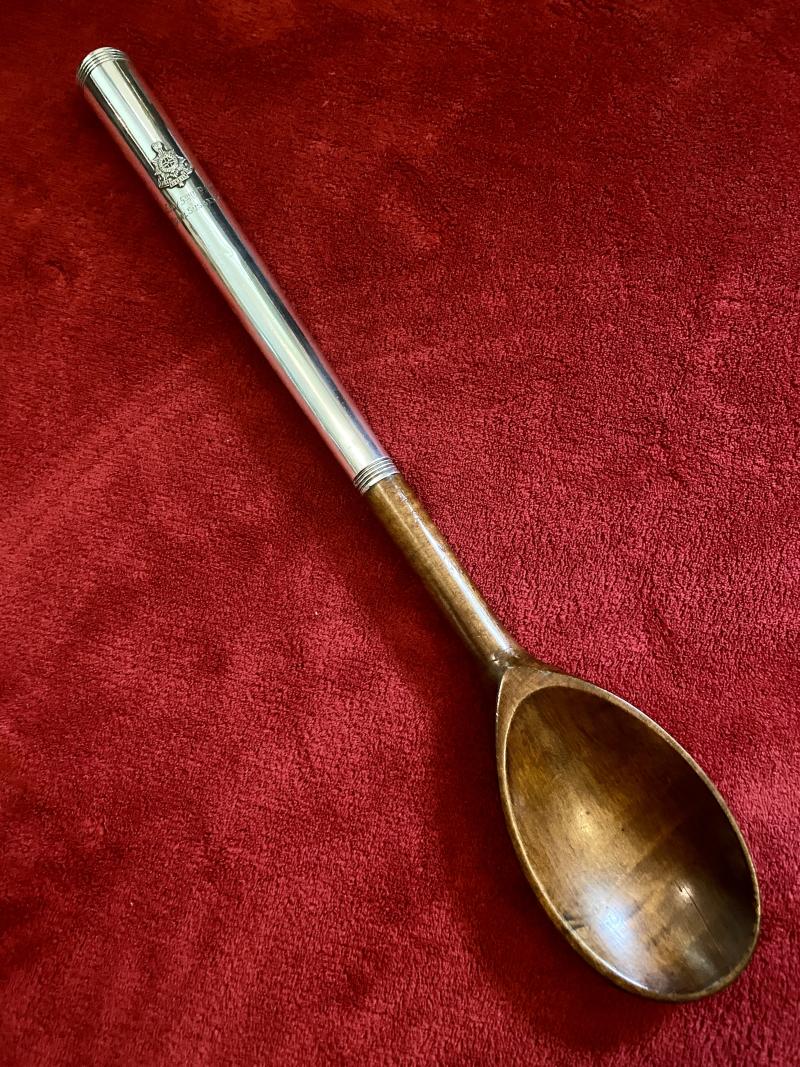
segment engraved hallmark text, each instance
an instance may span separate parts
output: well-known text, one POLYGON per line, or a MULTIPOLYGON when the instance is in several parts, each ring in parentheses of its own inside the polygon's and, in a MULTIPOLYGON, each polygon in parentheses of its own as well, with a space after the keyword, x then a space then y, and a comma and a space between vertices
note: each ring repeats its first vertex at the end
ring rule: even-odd
POLYGON ((204 205, 210 205, 216 202, 210 194, 206 197, 192 191, 179 195, 174 201, 171 206, 178 218, 185 219, 204 205))

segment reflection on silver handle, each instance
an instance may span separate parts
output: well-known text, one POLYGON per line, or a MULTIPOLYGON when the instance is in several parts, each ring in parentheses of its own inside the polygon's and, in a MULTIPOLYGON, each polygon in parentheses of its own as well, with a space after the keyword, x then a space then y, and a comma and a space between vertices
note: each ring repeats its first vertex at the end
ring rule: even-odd
POLYGON ((220 201, 131 66, 126 55, 114 48, 99 48, 88 55, 79 66, 77 78, 86 95, 144 177, 256 341, 362 492, 398 471, 291 312, 258 257, 220 201))

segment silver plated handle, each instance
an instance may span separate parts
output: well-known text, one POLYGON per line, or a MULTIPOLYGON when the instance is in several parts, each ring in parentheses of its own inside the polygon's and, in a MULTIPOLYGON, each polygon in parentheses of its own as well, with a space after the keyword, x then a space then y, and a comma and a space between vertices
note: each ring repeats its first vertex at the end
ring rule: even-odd
POLYGON ((123 52, 105 46, 88 54, 78 68, 77 79, 90 103, 105 122, 239 316, 258 345, 322 435, 359 490, 365 492, 382 479, 397 473, 396 467, 376 439, 363 418, 292 313, 274 281, 197 165, 123 52))

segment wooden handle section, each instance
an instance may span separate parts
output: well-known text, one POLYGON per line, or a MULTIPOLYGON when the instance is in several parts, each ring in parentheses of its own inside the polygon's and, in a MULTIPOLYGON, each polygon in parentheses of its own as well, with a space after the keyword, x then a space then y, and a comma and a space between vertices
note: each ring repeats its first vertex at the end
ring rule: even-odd
POLYGON ((461 566, 452 549, 439 532, 415 494, 399 474, 382 480, 366 493, 372 507, 467 645, 495 676, 500 676, 512 660, 525 657, 525 653, 497 622, 483 599, 461 566))

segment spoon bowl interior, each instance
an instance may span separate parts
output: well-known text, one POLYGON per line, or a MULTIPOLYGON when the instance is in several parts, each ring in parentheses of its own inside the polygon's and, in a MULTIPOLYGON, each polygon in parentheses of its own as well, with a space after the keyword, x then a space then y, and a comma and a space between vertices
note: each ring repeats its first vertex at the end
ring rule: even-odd
POLYGON ((649 718, 623 700, 588 683, 530 665, 511 667, 501 683, 497 718, 498 769, 505 814, 514 844, 527 876, 551 918, 588 961, 617 984, 644 995, 663 1000, 690 1000, 713 993, 733 980, 747 963, 757 937, 760 912, 758 890, 752 862, 737 825, 711 782, 685 751, 649 718))

